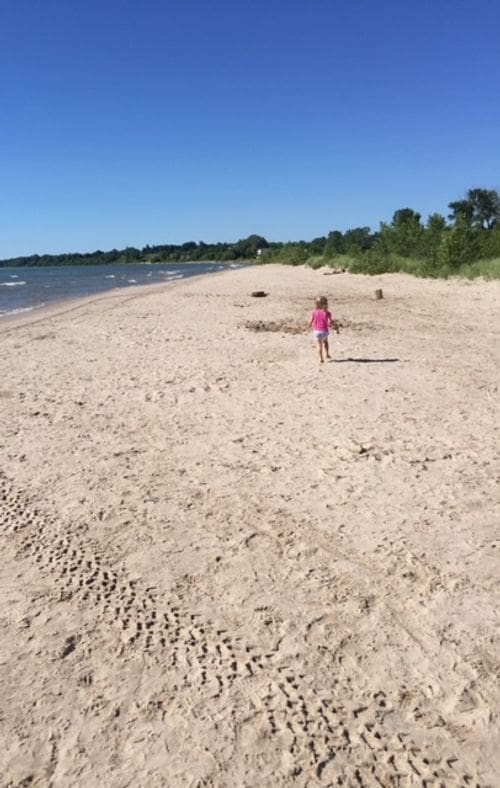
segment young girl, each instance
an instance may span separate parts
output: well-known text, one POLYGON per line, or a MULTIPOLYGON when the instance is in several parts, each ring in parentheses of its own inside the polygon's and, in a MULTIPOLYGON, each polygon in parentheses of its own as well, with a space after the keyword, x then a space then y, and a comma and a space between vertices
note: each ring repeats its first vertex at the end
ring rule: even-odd
POLYGON ((322 364, 324 361, 323 353, 325 352, 327 359, 330 359, 328 339, 329 333, 329 328, 333 328, 338 332, 338 324, 333 319, 331 314, 328 310, 328 302, 326 297, 322 296, 315 299, 315 308, 311 314, 309 326, 313 328, 313 333, 318 344, 318 349, 320 361, 322 364))

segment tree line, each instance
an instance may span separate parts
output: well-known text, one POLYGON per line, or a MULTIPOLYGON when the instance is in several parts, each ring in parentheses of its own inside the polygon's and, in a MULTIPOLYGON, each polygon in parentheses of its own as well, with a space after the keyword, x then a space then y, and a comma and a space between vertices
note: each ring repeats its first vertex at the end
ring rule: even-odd
POLYGON ((47 266, 154 263, 215 261, 224 262, 255 259, 259 249, 267 248, 269 244, 263 236, 252 235, 235 243, 223 243, 207 244, 202 241, 198 242, 190 241, 181 244, 147 245, 143 248, 127 247, 121 250, 115 249, 108 251, 99 250, 87 253, 69 253, 54 255, 32 255, 1 260, 0 265, 7 266, 47 266))
POLYGON ((295 265, 307 264, 316 267, 324 265, 345 267, 352 271, 372 274, 400 270, 424 276, 448 276, 454 274, 500 276, 500 195, 497 191, 483 188, 469 189, 465 198, 448 203, 449 213, 446 217, 438 213, 432 213, 424 224, 421 214, 409 208, 396 209, 390 222, 381 222, 377 232, 366 226, 357 227, 346 231, 334 230, 310 241, 268 242, 263 236, 255 234, 234 243, 209 244, 191 241, 178 245, 169 244, 117 250, 53 255, 36 255, 0 260, 2 266, 35 266, 146 263, 217 261, 244 261, 277 262, 295 265))
POLYGON ((433 212, 423 224, 421 214, 409 208, 396 209, 390 222, 382 222, 376 232, 365 226, 341 232, 333 229, 327 236, 315 238, 310 242, 287 243, 269 250, 265 259, 298 265, 307 264, 316 267, 324 265, 340 265, 354 272, 373 274, 394 271, 402 271, 425 276, 448 276, 457 273, 500 277, 500 194, 493 190, 476 188, 468 190, 465 198, 448 203, 449 213, 447 217, 433 212))

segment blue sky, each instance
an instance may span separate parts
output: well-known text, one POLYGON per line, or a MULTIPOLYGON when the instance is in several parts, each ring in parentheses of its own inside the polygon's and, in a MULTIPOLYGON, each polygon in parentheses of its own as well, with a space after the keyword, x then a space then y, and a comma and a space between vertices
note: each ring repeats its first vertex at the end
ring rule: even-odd
POLYGON ((369 224, 374 230, 398 208, 410 207, 424 214, 447 211, 447 204, 475 186, 500 189, 500 4, 497 0, 422 0, 416 3, 387 0, 140 0, 2 0, 0 7, 0 259, 16 255, 117 248, 162 243, 233 241, 255 232, 274 240, 308 240, 333 230, 369 224))

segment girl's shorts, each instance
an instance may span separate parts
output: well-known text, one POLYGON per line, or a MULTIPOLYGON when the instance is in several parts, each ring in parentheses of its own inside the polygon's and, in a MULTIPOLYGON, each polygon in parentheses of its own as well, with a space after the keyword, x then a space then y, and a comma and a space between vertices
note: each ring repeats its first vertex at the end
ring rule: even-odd
POLYGON ((324 340, 328 338, 329 334, 329 332, 325 331, 314 331, 313 333, 316 340, 324 340))

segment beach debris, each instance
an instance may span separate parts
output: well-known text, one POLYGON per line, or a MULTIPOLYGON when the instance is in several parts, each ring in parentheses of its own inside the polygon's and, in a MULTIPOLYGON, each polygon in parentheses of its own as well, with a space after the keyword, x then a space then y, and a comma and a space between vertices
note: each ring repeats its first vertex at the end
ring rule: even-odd
POLYGON ((276 332, 297 334, 304 333, 304 327, 303 322, 299 322, 295 320, 271 321, 266 321, 259 320, 255 321, 247 321, 244 323, 244 327, 255 332, 276 332))
POLYGON ((323 272, 323 275, 332 275, 344 273, 347 270, 344 268, 335 268, 330 271, 323 272))
POLYGON ((257 291, 253 291, 251 294, 251 297, 258 298, 265 297, 269 294, 264 291, 259 291, 261 290, 257 291))
POLYGON ((62 660, 76 649, 77 642, 77 638, 73 635, 67 638, 60 656, 62 660))
POLYGON ((375 296, 376 300, 380 300, 383 299, 383 290, 381 289, 376 289, 375 292, 375 296))

